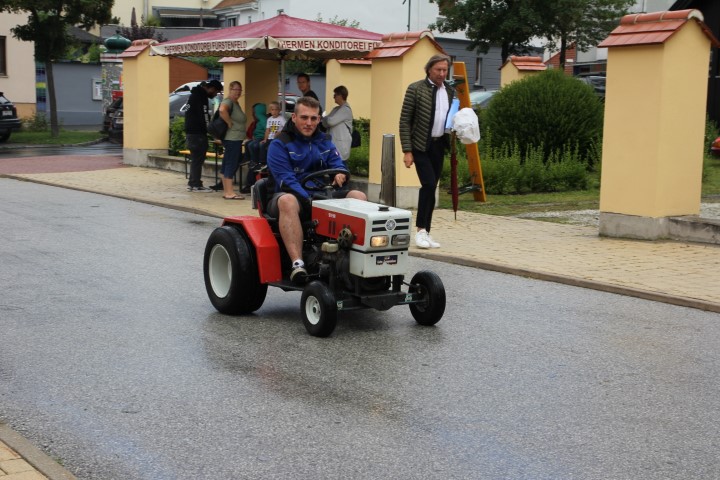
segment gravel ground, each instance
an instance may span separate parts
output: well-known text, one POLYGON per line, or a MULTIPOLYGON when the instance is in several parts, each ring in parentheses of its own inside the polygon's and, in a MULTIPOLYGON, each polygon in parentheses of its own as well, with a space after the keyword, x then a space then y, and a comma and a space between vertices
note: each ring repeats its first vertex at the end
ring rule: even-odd
MULTIPOLYGON (((576 211, 560 211, 538 212, 532 212, 521 214, 516 216, 517 218, 538 219, 551 219, 560 223, 564 223, 576 225, 598 226, 599 214, 599 210, 578 210, 576 211)), ((704 218, 720 219, 720 203, 702 203, 701 206, 700 216, 704 218)))

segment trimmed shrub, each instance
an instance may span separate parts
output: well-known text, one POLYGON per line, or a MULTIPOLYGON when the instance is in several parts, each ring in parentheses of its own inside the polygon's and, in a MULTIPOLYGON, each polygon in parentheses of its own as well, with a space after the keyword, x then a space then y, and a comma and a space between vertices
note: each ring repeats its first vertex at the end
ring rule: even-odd
POLYGON ((492 147, 517 144, 523 157, 531 147, 543 146, 544 162, 547 162, 553 152, 566 150, 568 146, 577 146, 579 157, 591 166, 594 158, 588 154, 593 146, 601 136, 603 124, 603 105, 590 86, 564 74, 560 70, 552 69, 511 83, 500 90, 482 115, 483 129, 492 132, 492 147))
POLYGON ((186 138, 184 129, 185 121, 184 117, 176 116, 173 120, 170 126, 170 146, 169 144, 168 154, 173 155, 178 155, 178 151, 186 149, 186 144, 185 140, 186 138))
POLYGON ((369 174, 369 142, 370 120, 365 118, 353 119, 353 128, 359 132, 363 141, 359 147, 352 148, 347 162, 348 168, 352 175, 363 177, 367 177, 369 174))
POLYGON ((481 162, 486 190, 488 194, 521 194, 535 192, 546 192, 580 190, 588 188, 589 176, 586 166, 580 157, 578 148, 566 148, 559 152, 555 152, 546 158, 543 153, 544 149, 543 145, 536 147, 529 147, 524 157, 519 146, 516 142, 512 147, 506 145, 496 148, 487 148, 481 162))

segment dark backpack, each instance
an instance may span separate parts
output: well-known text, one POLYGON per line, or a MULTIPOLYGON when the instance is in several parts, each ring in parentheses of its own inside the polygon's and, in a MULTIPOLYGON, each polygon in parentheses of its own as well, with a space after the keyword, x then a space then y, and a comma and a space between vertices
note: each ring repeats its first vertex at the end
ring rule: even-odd
MULTIPOLYGON (((351 135, 351 148, 355 148, 361 146, 362 142, 360 133, 356 130, 352 130, 350 131, 351 135)), ((350 129, 350 127, 347 128, 350 129)))

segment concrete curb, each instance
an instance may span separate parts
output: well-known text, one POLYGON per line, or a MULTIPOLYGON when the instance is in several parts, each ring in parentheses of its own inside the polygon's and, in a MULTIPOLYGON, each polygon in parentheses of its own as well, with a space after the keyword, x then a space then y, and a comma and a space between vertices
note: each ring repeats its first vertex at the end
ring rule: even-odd
POLYGON ((546 281, 611 293, 680 306, 720 313, 720 304, 687 297, 673 296, 657 292, 615 285, 607 283, 521 268, 485 261, 470 260, 437 253, 431 253, 424 251, 411 251, 410 255, 437 261, 526 277, 546 281))
POLYGON ((29 441, 6 425, 0 422, 0 442, 4 443, 13 450, 38 471, 44 475, 50 480, 78 480, 75 476, 59 464, 53 459, 34 446, 29 441))

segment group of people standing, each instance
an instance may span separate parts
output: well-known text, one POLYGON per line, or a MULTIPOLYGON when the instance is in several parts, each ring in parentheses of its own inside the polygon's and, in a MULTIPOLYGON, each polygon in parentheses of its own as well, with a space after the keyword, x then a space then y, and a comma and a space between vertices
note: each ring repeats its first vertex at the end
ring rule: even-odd
MULTIPOLYGON (((255 180, 257 170, 266 164, 268 145, 285 126, 286 120, 281 111, 280 103, 274 100, 267 105, 260 103, 253 104, 251 121, 242 109, 238 101, 244 89, 239 81, 232 81, 225 97, 219 105, 219 115, 227 124, 227 132, 222 140, 224 152, 221 170, 221 185, 224 200, 241 200, 245 198, 243 194, 248 193, 255 180), (249 162, 248 174, 239 194, 234 191, 233 179, 243 160, 249 162)), ((187 147, 190 152, 191 164, 187 190, 195 192, 211 191, 216 189, 204 186, 201 179, 202 164, 205 160, 208 148, 207 135, 207 123, 211 115, 207 102, 223 90, 223 86, 218 80, 211 80, 194 87, 191 91, 185 126, 187 147)), ((346 87, 340 86, 334 90, 334 98, 337 105, 322 121, 323 128, 329 133, 343 161, 349 159, 353 121, 352 111, 347 101, 348 91, 346 87)), ((298 75, 297 83, 302 95, 319 100, 311 88, 309 75, 303 73, 298 75)))
MULTIPOLYGON (((280 232, 293 265, 292 277, 303 277, 305 273, 301 252, 302 236, 299 219, 308 209, 310 194, 301 187, 299 177, 320 169, 346 166, 352 144, 353 114, 347 100, 349 92, 343 85, 332 90, 335 106, 328 114, 322 115, 322 107, 316 94, 312 91, 308 74, 299 74, 296 82, 303 95, 298 99, 290 122, 285 122, 278 102, 271 102, 267 119, 264 103, 253 106, 254 128, 248 129, 248 119, 238 102, 243 90, 240 82, 234 81, 229 84, 229 94, 220 104, 219 115, 229 126, 223 142, 225 149, 222 170, 223 198, 230 200, 244 199, 244 195, 233 191, 233 178, 239 166, 244 142, 253 162, 262 163, 266 161, 276 181, 276 192, 268 207, 279 219, 280 232), (322 157, 329 150, 330 156, 322 157)), ((400 113, 399 130, 405 168, 415 166, 420 183, 416 220, 415 245, 419 248, 440 248, 439 244, 430 235, 436 192, 442 171, 445 152, 449 145, 446 124, 455 89, 446 81, 452 60, 447 56, 439 54, 431 57, 425 66, 426 78, 408 85, 400 113)), ((186 119, 187 146, 191 153, 191 163, 188 191, 207 191, 201 180, 201 171, 207 152, 208 99, 214 98, 224 88, 220 82, 213 80, 192 88, 186 119)), ((366 200, 363 192, 339 190, 341 195, 366 200)), ((339 174, 334 181, 339 187, 348 182, 345 175, 339 174)), ((254 179, 249 177, 247 181, 249 186, 254 179)))

